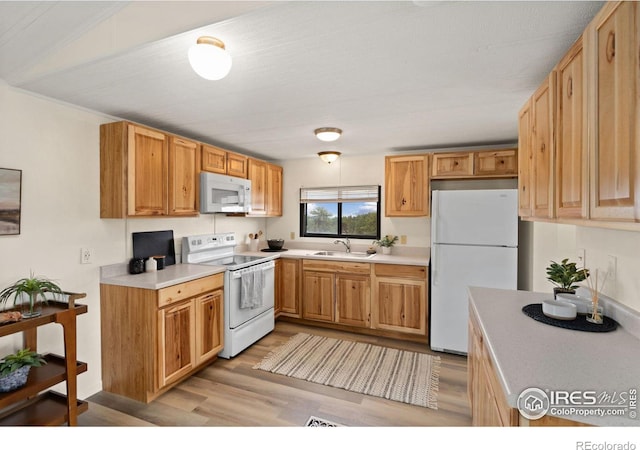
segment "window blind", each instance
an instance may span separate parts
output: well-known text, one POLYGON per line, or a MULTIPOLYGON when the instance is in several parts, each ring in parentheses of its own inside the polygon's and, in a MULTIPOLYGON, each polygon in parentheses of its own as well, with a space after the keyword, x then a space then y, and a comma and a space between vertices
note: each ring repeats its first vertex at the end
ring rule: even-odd
POLYGON ((379 186, 374 185, 368 186, 352 186, 332 187, 300 188, 300 203, 330 203, 361 202, 378 202, 379 198, 379 186))

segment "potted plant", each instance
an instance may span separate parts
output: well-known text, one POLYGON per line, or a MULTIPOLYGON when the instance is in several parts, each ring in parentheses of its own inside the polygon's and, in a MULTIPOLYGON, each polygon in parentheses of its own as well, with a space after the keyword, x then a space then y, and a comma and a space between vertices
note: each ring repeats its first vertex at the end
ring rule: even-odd
POLYGON ((0 362, 0 392, 8 392, 19 388, 26 384, 29 372, 31 367, 39 367, 47 363, 43 356, 28 349, 22 349, 15 353, 5 356, 0 362))
POLYGON ((19 302, 22 306, 22 316, 25 318, 35 317, 41 314, 39 306, 40 302, 47 303, 47 299, 45 293, 49 292, 56 296, 65 294, 60 287, 51 280, 41 277, 35 277, 32 271, 30 276, 19 280, 0 291, 0 303, 6 303, 11 296, 13 296, 13 303, 15 307, 19 302))
POLYGON ((398 236, 393 235, 385 235, 385 236, 378 240, 373 241, 374 244, 379 246, 382 247, 383 253, 384 254, 390 254, 391 252, 391 248, 398 240, 398 236))
POLYGON ((578 286, 576 283, 583 281, 589 276, 589 270, 584 268, 577 268, 577 264, 574 262, 569 262, 569 258, 565 258, 559 263, 552 261, 546 270, 548 280, 552 282, 557 287, 554 287, 554 299, 558 293, 566 293, 575 294, 575 290, 578 286))

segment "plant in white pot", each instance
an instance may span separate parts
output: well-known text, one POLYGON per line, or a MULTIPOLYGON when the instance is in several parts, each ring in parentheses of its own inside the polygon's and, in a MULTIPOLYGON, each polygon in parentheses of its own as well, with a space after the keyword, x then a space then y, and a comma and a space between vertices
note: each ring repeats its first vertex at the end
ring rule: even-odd
POLYGON ((55 297, 65 294, 60 287, 54 282, 48 279, 42 277, 38 277, 31 273, 29 277, 23 278, 18 280, 9 286, 0 291, 0 303, 6 303, 12 296, 14 306, 21 305, 23 318, 38 317, 41 313, 40 303, 47 303, 46 293, 50 293, 55 297))
POLYGON ((5 356, 0 362, 0 392, 8 392, 19 388, 26 384, 29 372, 31 367, 39 367, 47 363, 43 356, 28 349, 22 349, 15 353, 5 356))
POLYGON ((374 244, 380 246, 382 249, 383 254, 390 254, 393 246, 398 240, 398 236, 392 235, 386 235, 378 240, 373 241, 374 244))
POLYGON ((554 299, 558 293, 564 293, 575 294, 575 290, 579 287, 577 283, 581 282, 589 277, 589 270, 585 268, 578 268, 576 262, 569 262, 569 258, 565 258, 559 263, 551 260, 551 264, 546 269, 547 279, 556 286, 554 289, 554 299))

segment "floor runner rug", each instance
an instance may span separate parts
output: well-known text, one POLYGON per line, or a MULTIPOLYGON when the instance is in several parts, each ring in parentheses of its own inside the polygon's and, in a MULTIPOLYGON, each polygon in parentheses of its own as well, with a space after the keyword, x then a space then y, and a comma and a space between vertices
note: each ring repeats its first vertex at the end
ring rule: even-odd
POLYGON ((286 343, 272 352, 253 368, 356 392, 415 405, 436 409, 440 363, 440 357, 427 354, 406 351, 368 344, 313 335, 298 333, 286 343))

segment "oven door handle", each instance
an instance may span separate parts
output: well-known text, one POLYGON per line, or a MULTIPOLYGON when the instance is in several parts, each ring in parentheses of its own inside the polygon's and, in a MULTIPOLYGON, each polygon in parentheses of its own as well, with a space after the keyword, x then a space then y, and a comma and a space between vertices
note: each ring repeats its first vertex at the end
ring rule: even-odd
POLYGON ((232 279, 241 278, 242 274, 247 273, 259 271, 263 271, 268 270, 275 267, 275 262, 272 260, 266 262, 257 264, 246 268, 235 270, 230 270, 230 275, 232 279))

